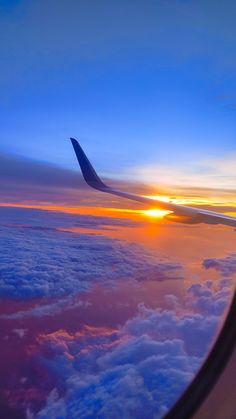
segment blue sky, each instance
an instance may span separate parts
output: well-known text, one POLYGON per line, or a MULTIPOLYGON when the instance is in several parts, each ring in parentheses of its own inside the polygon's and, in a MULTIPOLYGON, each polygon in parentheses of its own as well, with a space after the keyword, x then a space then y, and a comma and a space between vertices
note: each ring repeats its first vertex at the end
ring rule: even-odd
POLYGON ((235 120, 236 104, 235 50, 236 34, 235 28, 236 8, 234 1, 131 1, 51 1, 41 0, 37 2, 19 0, 13 2, 1 1, 0 6, 1 41, 0 120, 1 125, 0 152, 10 154, 14 153, 69 168, 77 168, 70 144, 66 139, 71 136, 79 138, 93 161, 104 174, 129 176, 131 172, 138 174, 140 168, 157 165, 179 166, 199 162, 198 172, 204 159, 227 159, 236 153, 236 124, 235 120))

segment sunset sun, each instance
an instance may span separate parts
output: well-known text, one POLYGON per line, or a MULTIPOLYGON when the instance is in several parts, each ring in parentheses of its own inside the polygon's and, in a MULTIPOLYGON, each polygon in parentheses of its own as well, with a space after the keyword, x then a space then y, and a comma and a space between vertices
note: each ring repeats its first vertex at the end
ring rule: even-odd
POLYGON ((149 209, 147 210, 143 210, 143 213, 148 216, 153 217, 163 217, 168 214, 172 212, 170 211, 163 210, 157 209, 149 209))

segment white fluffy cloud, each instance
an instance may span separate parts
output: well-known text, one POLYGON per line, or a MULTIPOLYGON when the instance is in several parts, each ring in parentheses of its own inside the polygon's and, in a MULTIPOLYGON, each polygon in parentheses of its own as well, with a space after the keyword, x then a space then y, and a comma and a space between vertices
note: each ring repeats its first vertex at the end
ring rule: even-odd
MULTIPOLYGON (((206 269, 216 269, 221 279, 193 284, 186 290, 185 296, 165 295, 165 306, 169 309, 151 308, 140 303, 137 314, 118 327, 111 328, 85 325, 76 331, 59 330, 53 333, 39 335, 37 344, 27 365, 36 365, 46 372, 45 377, 53 377, 52 381, 55 386, 39 412, 30 397, 29 380, 24 384, 29 407, 27 412, 28 418, 44 419, 49 418, 87 419, 98 418, 156 419, 162 417, 190 382, 207 352, 219 325, 219 321, 230 298, 230 281, 236 270, 236 255, 232 254, 222 259, 205 259, 202 266, 206 269)), ((56 297, 62 296, 60 300, 13 313, 1 315, 1 319, 11 320, 54 315, 74 304, 89 306, 89 301, 78 300, 75 295, 96 283, 106 286, 114 286, 122 280, 135 282, 149 280, 182 279, 182 265, 160 255, 146 250, 139 246, 100 235, 76 234, 61 231, 62 227, 84 226, 91 229, 125 226, 129 221, 99 217, 76 216, 29 210, 15 210, 10 214, 3 208, 2 213, 1 237, 0 296, 19 299, 28 299, 39 296, 56 297)), ((14 334, 22 335, 23 328, 14 328, 14 334)))
MULTIPOLYGON (((51 417, 90 419, 94 417, 99 418, 128 418, 149 419, 162 417, 190 382, 205 356, 215 335, 219 322, 219 313, 209 314, 205 308, 201 311, 201 306, 197 302, 203 295, 207 295, 210 306, 222 299, 222 293, 225 288, 218 280, 214 290, 209 283, 204 285, 198 284, 189 288, 186 294, 186 299, 182 302, 177 302, 172 299, 173 305, 179 309, 165 310, 148 308, 140 304, 137 315, 125 322, 123 326, 117 329, 87 326, 75 333, 69 333, 63 330, 39 337, 40 348, 38 354, 40 362, 48 371, 57 376, 59 385, 53 389, 44 408, 36 414, 29 413, 29 417, 44 419, 51 417)), ((224 306, 227 302, 227 298, 225 293, 224 306)))
POLYGON ((52 213, 28 210, 28 216, 21 218, 21 225, 17 224, 17 219, 10 225, 5 221, 1 228, 1 237, 0 242, 2 252, 0 270, 0 296, 9 298, 24 299, 44 296, 49 297, 75 294, 88 289, 92 284, 97 283, 109 285, 114 285, 117 280, 129 280, 142 281, 148 279, 160 281, 170 279, 181 279, 181 264, 169 260, 157 254, 152 254, 138 245, 126 243, 100 235, 76 234, 60 231, 58 228, 66 223, 72 225, 89 224, 92 228, 109 223, 115 226, 126 225, 127 220, 115 219, 111 220, 103 217, 93 217, 62 215, 55 214, 55 220, 52 213), (39 214, 41 218, 39 223, 39 214))

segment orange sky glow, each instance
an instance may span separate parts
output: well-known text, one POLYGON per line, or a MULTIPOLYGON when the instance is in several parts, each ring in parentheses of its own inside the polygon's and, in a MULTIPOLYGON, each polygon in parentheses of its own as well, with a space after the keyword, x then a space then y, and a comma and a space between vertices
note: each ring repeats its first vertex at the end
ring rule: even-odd
MULTIPOLYGON (((109 200, 110 196, 105 202, 105 205, 101 205, 102 200, 96 200, 97 196, 91 192, 91 198, 88 202, 88 205, 72 205, 69 203, 55 203, 47 201, 43 202, 33 200, 32 202, 24 199, 20 202, 1 202, 0 206, 4 206, 24 208, 33 208, 51 211, 57 211, 66 213, 105 216, 111 217, 116 216, 119 212, 119 217, 130 218, 150 217, 161 218, 170 213, 170 211, 163 210, 158 208, 158 204, 155 204, 149 208, 143 208, 138 203, 136 208, 134 208, 134 203, 124 200, 114 201, 114 199, 109 200), (125 207, 120 208, 120 203, 125 207)), ((236 200, 219 193, 213 196, 206 196, 204 191, 190 197, 188 194, 180 196, 156 195, 144 195, 154 200, 157 199, 164 202, 170 202, 181 205, 204 207, 211 207, 217 211, 232 215, 236 215, 236 200)))

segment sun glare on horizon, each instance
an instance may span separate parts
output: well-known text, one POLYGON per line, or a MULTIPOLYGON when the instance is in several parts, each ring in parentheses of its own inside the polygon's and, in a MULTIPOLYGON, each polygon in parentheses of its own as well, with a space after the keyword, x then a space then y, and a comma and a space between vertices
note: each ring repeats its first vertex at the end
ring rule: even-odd
POLYGON ((171 213, 171 211, 156 209, 149 209, 147 210, 143 210, 143 214, 144 214, 151 217, 165 217, 163 216, 167 215, 171 213))

